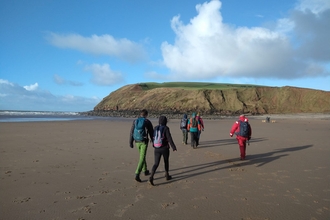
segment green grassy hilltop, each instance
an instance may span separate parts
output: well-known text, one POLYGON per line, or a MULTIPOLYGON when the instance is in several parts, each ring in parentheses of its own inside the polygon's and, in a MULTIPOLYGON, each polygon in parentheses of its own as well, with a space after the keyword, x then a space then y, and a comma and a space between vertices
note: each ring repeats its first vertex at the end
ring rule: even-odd
POLYGON ((286 87, 271 87, 255 85, 228 84, 216 83, 192 82, 169 82, 167 83, 143 83, 127 85, 111 93, 102 100, 99 104, 95 106, 94 111, 109 111, 113 110, 134 111, 146 108, 149 110, 157 112, 184 112, 199 111, 205 114, 221 114, 228 115, 244 113, 247 114, 277 114, 300 113, 330 113, 330 92, 285 86, 286 87))

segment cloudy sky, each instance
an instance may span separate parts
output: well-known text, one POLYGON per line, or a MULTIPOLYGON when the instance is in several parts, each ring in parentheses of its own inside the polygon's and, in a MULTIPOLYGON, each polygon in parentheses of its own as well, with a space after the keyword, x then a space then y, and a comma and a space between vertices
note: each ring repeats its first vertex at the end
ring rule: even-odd
POLYGON ((0 110, 89 111, 106 96, 124 85, 145 82, 195 81, 206 82, 253 84, 269 86, 291 86, 330 91, 330 0, 248 0, 209 0, 168 0, 164 1, 146 0, 137 1, 133 0, 110 1, 106 0, 14 0, 8 1, 0 0, 0 110))

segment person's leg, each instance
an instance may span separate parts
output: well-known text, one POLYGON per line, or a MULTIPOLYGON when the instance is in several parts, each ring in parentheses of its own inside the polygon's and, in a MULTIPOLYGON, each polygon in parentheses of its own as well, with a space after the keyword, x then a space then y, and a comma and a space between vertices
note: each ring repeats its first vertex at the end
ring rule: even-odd
POLYGON ((241 138, 237 138, 239 146, 240 152, 240 156, 241 160, 244 160, 246 155, 246 140, 241 138))
POLYGON ((147 169, 146 160, 146 155, 147 145, 143 142, 138 142, 137 141, 136 146, 139 152, 139 161, 135 172, 136 176, 136 181, 141 182, 140 178, 140 174, 143 169, 145 170, 147 169))
POLYGON ((194 144, 194 148, 197 147, 198 143, 198 132, 193 132, 194 144))
POLYGON ((188 132, 186 129, 184 132, 184 138, 185 144, 187 144, 188 136, 188 132))
POLYGON ((201 133, 201 131, 199 131, 197 132, 196 143, 196 148, 199 144, 199 141, 201 133))
POLYGON ((191 136, 191 147, 194 147, 195 141, 194 132, 190 132, 191 136))
POLYGON ((153 180, 154 175, 159 165, 162 154, 163 153, 159 150, 161 149, 155 149, 154 152, 154 164, 152 168, 151 175, 149 179, 149 183, 152 185, 154 185, 153 180))
POLYGON ((148 147, 148 143, 146 143, 144 148, 143 149, 144 152, 141 153, 145 156, 144 157, 142 167, 142 173, 143 171, 145 175, 149 175, 150 174, 148 168, 147 170, 147 165, 146 156, 148 147))
POLYGON ((182 143, 185 144, 185 129, 182 129, 182 135, 183 139, 182 143))
POLYGON ((164 162, 165 174, 166 180, 169 180, 173 178, 169 175, 169 162, 170 150, 171 149, 167 148, 165 150, 164 148, 163 154, 164 162))

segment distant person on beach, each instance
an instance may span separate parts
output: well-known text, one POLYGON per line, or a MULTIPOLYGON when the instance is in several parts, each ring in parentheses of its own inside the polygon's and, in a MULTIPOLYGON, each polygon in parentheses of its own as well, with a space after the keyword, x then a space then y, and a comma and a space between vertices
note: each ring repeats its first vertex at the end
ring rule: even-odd
POLYGON ((192 117, 188 120, 188 129, 191 135, 191 147, 195 148, 194 149, 198 147, 198 134, 201 129, 200 124, 197 118, 196 117, 196 113, 192 113, 192 117))
POLYGON ((154 175, 159 165, 162 156, 163 156, 165 169, 165 176, 166 180, 171 180, 172 178, 173 177, 169 175, 169 165, 170 147, 174 150, 172 151, 177 151, 176 145, 173 141, 170 131, 169 127, 167 125, 167 118, 164 116, 160 116, 159 119, 159 125, 157 125, 154 129, 154 138, 153 142, 154 150, 154 164, 152 168, 151 175, 149 179, 149 183, 154 186, 154 175), (160 137, 159 140, 157 137, 159 133, 160 137))
POLYGON ((188 121, 187 114, 184 114, 182 120, 181 118, 180 126, 181 132, 182 130, 183 139, 182 143, 185 145, 187 145, 188 135, 188 129, 187 131, 188 121))
POLYGON ((240 158, 241 160, 245 160, 246 154, 246 141, 248 141, 251 139, 252 131, 252 130, 247 117, 244 116, 246 115, 240 115, 239 118, 239 120, 234 123, 230 131, 230 137, 232 137, 235 133, 236 135, 236 139, 237 139, 240 151, 240 158))
POLYGON ((204 123, 202 117, 201 118, 199 111, 196 116, 197 119, 200 125, 200 129, 198 131, 197 141, 197 145, 199 145, 200 135, 201 137, 201 132, 204 131, 204 123))
POLYGON ((150 173, 148 169, 147 170, 146 156, 149 139, 148 138, 148 134, 150 138, 151 141, 153 137, 153 126, 151 122, 146 118, 148 115, 148 111, 145 109, 143 109, 140 114, 138 118, 134 120, 130 131, 129 144, 130 147, 133 148, 133 142, 135 141, 136 148, 138 149, 139 153, 139 160, 136 171, 135 172, 135 179, 137 182, 141 182, 140 175, 141 172, 144 172, 145 176, 150 175, 150 173))

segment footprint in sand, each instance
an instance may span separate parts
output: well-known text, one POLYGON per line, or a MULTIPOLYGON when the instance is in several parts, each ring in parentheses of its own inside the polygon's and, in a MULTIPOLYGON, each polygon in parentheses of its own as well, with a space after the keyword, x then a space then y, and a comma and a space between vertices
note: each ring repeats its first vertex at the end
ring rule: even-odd
POLYGON ((169 202, 171 203, 162 203, 161 205, 162 209, 173 209, 179 206, 175 203, 173 202, 169 202))
POLYGON ((15 198, 13 202, 15 203, 19 203, 17 204, 21 203, 28 202, 32 199, 29 197, 25 197, 27 198, 15 198))
POLYGON ((117 214, 114 214, 114 216, 118 217, 122 217, 123 215, 129 208, 134 206, 134 204, 130 204, 128 205, 127 205, 122 209, 117 210, 117 214))

